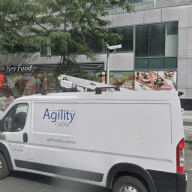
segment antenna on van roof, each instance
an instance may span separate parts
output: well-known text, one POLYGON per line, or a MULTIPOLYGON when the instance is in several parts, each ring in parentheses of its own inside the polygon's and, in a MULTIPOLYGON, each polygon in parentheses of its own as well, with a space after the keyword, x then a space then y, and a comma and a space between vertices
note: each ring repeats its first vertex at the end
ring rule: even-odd
POLYGON ((110 90, 112 89, 116 91, 120 91, 120 88, 115 86, 110 85, 92 81, 79 78, 66 75, 61 75, 58 77, 59 83, 60 81, 60 86, 64 88, 72 88, 76 87, 78 91, 83 92, 88 89, 95 90, 97 95, 102 93, 101 90, 104 89, 110 90))

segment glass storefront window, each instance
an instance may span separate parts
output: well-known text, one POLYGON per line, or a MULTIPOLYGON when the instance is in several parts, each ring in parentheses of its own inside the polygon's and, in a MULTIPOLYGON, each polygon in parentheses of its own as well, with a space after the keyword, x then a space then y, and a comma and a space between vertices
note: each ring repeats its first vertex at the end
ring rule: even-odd
POLYGON ((136 59, 135 62, 135 69, 148 69, 149 68, 148 63, 148 59, 136 59))
POLYGON ((136 49, 135 56, 138 57, 148 57, 149 55, 149 25, 144 25, 140 26, 136 26, 136 49))
POLYGON ((168 69, 176 69, 177 67, 177 58, 165 58, 165 68, 168 69))
POLYGON ((136 59, 135 62, 135 68, 136 70, 141 69, 177 69, 177 58, 175 57, 171 58, 150 58, 136 59))
MULTIPOLYGON (((50 89, 57 89, 57 82, 55 77, 53 73, 47 73, 47 88, 50 89)), ((57 91, 48 91, 54 93, 57 91)))
POLYGON ((164 67, 164 59, 149 59, 149 69, 163 69, 164 67))
POLYGON ((163 56, 172 57, 177 56, 178 33, 178 22, 172 22, 168 23, 164 23, 158 24, 146 25, 136 26, 136 57, 150 57, 163 56))
MULTIPOLYGON (((22 95, 26 96, 28 95, 37 94, 41 93, 41 90, 44 89, 58 89, 56 88, 60 86, 57 83, 56 78, 53 73, 49 73, 43 72, 45 73, 27 73, 19 74, 21 73, 13 74, 5 74, 5 79, 2 83, 2 87, 0 87, 0 96, 12 96, 15 98, 21 97, 22 95)), ((57 92, 55 91, 50 91, 53 92, 57 92)))
POLYGON ((5 80, 2 84, 2 86, 0 89, 0 95, 3 96, 14 96, 15 98, 19 97, 23 95, 29 95, 41 93, 41 90, 44 89, 56 89, 58 85, 57 84, 56 78, 55 78, 53 73, 49 73, 43 72, 45 73, 33 73, 13 74, 6 74, 5 76, 5 80))
POLYGON ((178 22, 168 22, 170 23, 165 23, 146 25, 142 25, 136 26, 136 33, 135 54, 136 58, 135 63, 135 69, 163 69, 165 68, 176 69, 177 65, 176 56, 177 58, 178 40, 178 22), (147 60, 149 64, 147 67, 147 60))
POLYGON ((159 56, 165 56, 165 24, 163 23, 159 24, 156 24, 150 25, 150 31, 149 35, 150 39, 150 51, 149 56, 154 56, 152 57, 159 56))
POLYGON ((48 89, 47 78, 47 73, 45 72, 44 71, 43 76, 42 89, 48 89))
POLYGON ((43 88, 43 84, 44 74, 42 73, 37 73, 35 74, 36 82, 36 92, 37 94, 41 93, 41 91, 43 88))
POLYGON ((21 96, 22 96, 23 89, 22 88, 19 83, 20 83, 20 77, 22 80, 22 74, 18 73, 16 74, 6 74, 5 77, 5 81, 3 82, 3 86, 2 88, 4 92, 4 94, 2 95, 9 96, 14 96, 12 97, 17 98, 21 96))
POLYGON ((177 57, 178 45, 178 22, 173 22, 169 23, 166 23, 165 40, 165 56, 170 57, 177 57))
POLYGON ((24 73, 23 76, 23 86, 24 90, 23 95, 29 95, 36 94, 36 83, 35 74, 31 73, 24 73))
POLYGON ((117 49, 116 52, 131 51, 133 51, 133 27, 123 27, 119 28, 110 28, 109 31, 111 33, 116 33, 120 35, 123 35, 123 39, 116 44, 122 44, 122 48, 121 49, 117 49))
POLYGON ((136 57, 148 57, 161 56, 165 56, 165 24, 163 23, 159 24, 145 25, 140 26, 136 26, 136 57))

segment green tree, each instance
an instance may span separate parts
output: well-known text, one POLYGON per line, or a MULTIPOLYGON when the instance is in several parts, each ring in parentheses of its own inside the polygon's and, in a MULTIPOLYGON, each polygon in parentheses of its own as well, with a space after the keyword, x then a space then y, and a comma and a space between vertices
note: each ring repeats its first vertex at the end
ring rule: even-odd
POLYGON ((1 27, 0 32, 1 37, 0 40, 0 51, 2 54, 9 53, 13 53, 15 48, 24 47, 24 52, 35 52, 42 46, 55 50, 56 54, 61 57, 61 63, 55 73, 61 73, 65 71, 65 73, 71 74, 75 71, 83 75, 84 75, 83 71, 76 63, 75 59, 78 54, 82 53, 92 60, 96 60, 95 54, 89 46, 90 42, 95 42, 99 45, 101 50, 104 50, 106 46, 106 42, 115 44, 123 38, 121 35, 110 33, 106 28, 111 22, 103 19, 104 16, 108 15, 107 6, 111 6, 118 5, 123 7, 125 11, 132 12, 134 8, 128 4, 126 0, 0 0, 0 23, 1 27), (74 50, 74 54, 69 54, 69 48, 74 50))

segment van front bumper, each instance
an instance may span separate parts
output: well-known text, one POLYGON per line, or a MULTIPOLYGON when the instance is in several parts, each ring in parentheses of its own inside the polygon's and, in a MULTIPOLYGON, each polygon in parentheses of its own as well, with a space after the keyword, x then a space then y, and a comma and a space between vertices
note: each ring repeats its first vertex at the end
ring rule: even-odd
POLYGON ((187 173, 181 174, 165 172, 151 170, 147 170, 151 176, 155 186, 156 190, 156 192, 186 192, 187 186, 187 173))

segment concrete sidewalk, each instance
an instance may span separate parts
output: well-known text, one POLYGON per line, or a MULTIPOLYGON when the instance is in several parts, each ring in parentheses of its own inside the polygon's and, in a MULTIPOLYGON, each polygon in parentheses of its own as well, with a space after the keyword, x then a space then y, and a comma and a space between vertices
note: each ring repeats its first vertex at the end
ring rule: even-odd
POLYGON ((185 141, 191 141, 192 143, 192 111, 185 111, 183 115, 183 121, 184 131, 185 141))

